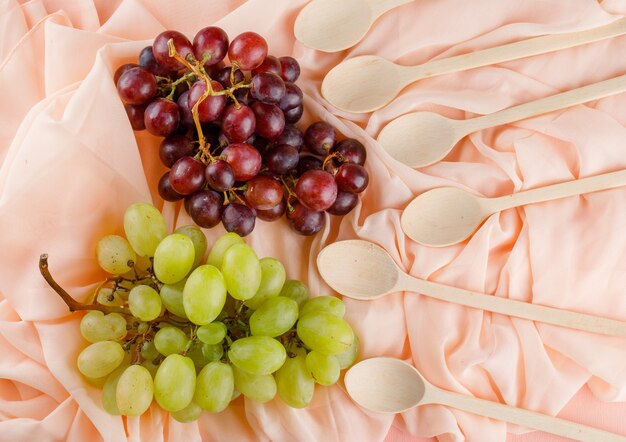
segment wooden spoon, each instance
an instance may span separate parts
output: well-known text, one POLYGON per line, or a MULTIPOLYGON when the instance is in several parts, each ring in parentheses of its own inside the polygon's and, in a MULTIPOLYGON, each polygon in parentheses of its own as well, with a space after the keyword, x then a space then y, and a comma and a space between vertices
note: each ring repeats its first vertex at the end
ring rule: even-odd
POLYGON ((495 198, 480 197, 457 188, 445 187, 430 190, 419 195, 404 209, 401 219, 403 231, 412 239, 421 244, 434 247, 442 247, 458 243, 471 236, 487 217, 500 211, 516 207, 614 188, 626 185, 626 170, 613 172, 533 189, 495 198))
POLYGON ((371 242, 360 240, 348 240, 333 243, 325 247, 319 254, 317 260, 318 269, 324 280, 336 291, 348 297, 361 300, 373 300, 389 294, 403 291, 419 293, 434 298, 492 312, 595 333, 626 337, 626 322, 619 321, 515 300, 466 290, 416 278, 401 270, 385 250, 371 242))
POLYGON ((543 414, 494 402, 444 390, 431 384, 412 366, 398 359, 385 357, 378 357, 361 361, 347 371, 344 382, 348 393, 357 404, 370 411, 384 413, 400 413, 417 406, 429 404, 439 404, 487 417, 581 441, 625 442, 626 437, 591 427, 543 414))
POLYGON ((382 129, 377 140, 387 152, 397 160, 414 168, 430 165, 443 159, 461 139, 472 132, 513 122, 598 99, 626 91, 626 74, 614 78, 509 108, 487 115, 464 120, 454 120, 429 112, 416 112, 404 115, 392 121, 382 129))
MULTIPOLYGON (((344 111, 361 113, 374 111, 386 105, 404 88, 415 81, 439 75, 495 64, 581 45, 621 35, 626 34, 626 19, 624 18, 604 26, 582 31, 542 36, 470 53, 433 61, 417 66, 402 66, 377 56, 370 55, 355 57, 337 65, 326 75, 321 88, 322 94, 331 104, 344 111)), ((334 5, 341 3, 335 0, 334 5)))
POLYGON ((294 31, 296 38, 308 47, 326 52, 335 52, 351 47, 362 39, 376 19, 391 9, 413 0, 313 0, 301 10, 295 22, 294 31))

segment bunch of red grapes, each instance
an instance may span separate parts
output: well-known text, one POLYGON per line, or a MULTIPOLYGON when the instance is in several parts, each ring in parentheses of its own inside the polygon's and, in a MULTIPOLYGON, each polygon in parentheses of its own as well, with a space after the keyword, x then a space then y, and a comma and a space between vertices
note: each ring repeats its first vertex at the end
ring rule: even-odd
POLYGON ((145 130, 164 138, 160 146, 160 159, 170 170, 161 177, 158 187, 160 196, 167 201, 184 200, 185 209, 197 225, 208 229, 222 222, 226 230, 245 236, 253 230, 257 217, 265 221, 278 220, 284 213, 295 231, 304 235, 313 235, 324 227, 327 212, 333 215, 345 215, 357 205, 359 193, 367 187, 369 178, 365 167, 366 151, 361 143, 353 139, 338 141, 335 129, 325 122, 315 122, 303 132, 294 125, 303 115, 303 93, 295 83, 300 74, 300 65, 291 57, 274 57, 268 54, 268 45, 262 36, 252 32, 242 33, 229 43, 228 35, 219 27, 206 27, 199 31, 191 42, 178 31, 165 31, 156 37, 153 44, 141 50, 137 64, 125 64, 116 71, 114 80, 134 130, 145 130), (227 54, 231 65, 227 66, 223 61, 227 54))

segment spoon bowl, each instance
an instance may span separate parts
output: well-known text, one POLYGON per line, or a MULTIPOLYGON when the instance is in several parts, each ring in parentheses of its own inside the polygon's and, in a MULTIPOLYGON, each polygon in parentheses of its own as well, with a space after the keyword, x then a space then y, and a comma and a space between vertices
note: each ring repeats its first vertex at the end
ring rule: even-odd
POLYGON ((394 98, 400 91, 402 87, 402 74, 398 66, 382 57, 371 55, 366 55, 349 59, 333 68, 324 78, 321 88, 322 95, 337 108, 353 113, 355 108, 360 112, 368 112, 378 109, 394 98))
POLYGON ((370 411, 384 413, 400 413, 419 405, 423 401, 426 391, 426 382, 413 366, 394 358, 380 357, 363 360, 352 367, 347 372, 344 379, 347 392, 358 405, 370 411))
POLYGON ((318 269, 324 280, 336 291, 353 298, 366 300, 377 298, 394 291, 400 276, 400 270, 386 251, 380 247, 370 242, 359 240, 347 240, 333 243, 325 247, 319 254, 317 260, 318 269))
POLYGON ((313 0, 302 9, 295 22, 294 31, 296 38, 307 46, 326 52, 336 52, 347 48, 355 44, 366 34, 374 20, 373 13, 369 4, 360 0, 313 0))
POLYGON ((430 190, 416 197, 404 210, 401 217, 402 230, 413 240, 421 244, 436 247, 442 247, 458 243, 468 238, 491 213, 488 206, 488 199, 477 197, 463 190, 449 187, 443 187, 430 190))
POLYGON ((447 155, 462 137, 459 133, 464 123, 462 120, 452 120, 432 112, 417 112, 404 115, 392 121, 383 128, 377 139, 383 148, 395 159, 411 167, 423 167, 437 162, 447 155))

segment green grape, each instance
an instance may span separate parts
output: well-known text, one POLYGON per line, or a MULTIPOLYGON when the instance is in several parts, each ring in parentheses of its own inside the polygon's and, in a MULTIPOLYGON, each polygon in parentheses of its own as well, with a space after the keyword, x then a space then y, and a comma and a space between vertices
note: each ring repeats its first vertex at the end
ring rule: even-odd
MULTIPOLYGON (((241 392, 235 388, 233 389, 233 393, 231 397, 230 402, 234 401, 235 400, 240 396, 241 396, 241 392)), ((232 366, 231 367, 232 369, 232 366)))
POLYGON ((304 408, 311 402, 314 392, 315 382, 306 364, 305 356, 301 354, 293 358, 288 358, 280 369, 275 374, 278 394, 285 403, 290 406, 296 408, 304 408))
POLYGON ((188 336, 183 331, 176 327, 167 326, 160 329, 155 335, 154 340, 154 344, 159 353, 166 356, 182 352, 188 344, 189 340, 188 336))
POLYGON ((98 241, 96 248, 96 254, 98 262, 101 268, 110 274, 121 275, 132 269, 127 262, 136 260, 136 254, 132 249, 130 245, 126 239, 117 235, 107 235, 98 241))
POLYGON ((249 320, 250 330, 252 335, 261 336, 259 335, 274 337, 281 335, 291 329, 298 318, 298 307, 296 302, 288 298, 277 296, 266 301, 252 314, 249 320))
POLYGON ((153 379, 155 376, 159 366, 158 364, 154 365, 154 360, 144 360, 141 365, 148 370, 153 379))
POLYGON ((276 382, 273 375, 269 374, 263 375, 255 375, 240 369, 233 365, 233 370, 235 386, 245 397, 260 403, 264 403, 270 401, 275 397, 277 390, 276 382))
POLYGON ((342 353, 335 355, 335 356, 339 362, 341 369, 345 369, 353 365, 356 361, 359 355, 360 351, 360 342, 358 336, 354 333, 354 340, 352 344, 349 349, 342 353))
POLYGON ((171 413, 171 416, 177 421, 183 423, 189 423, 197 420, 201 415, 203 410, 198 404, 192 401, 189 405, 181 410, 171 413))
POLYGON ((154 379, 154 395, 156 400, 161 407, 168 411, 177 411, 181 410, 189 405, 193 398, 196 385, 196 371, 193 361, 188 357, 177 354, 170 354, 160 365, 154 379))
POLYGON ((197 372, 212 360, 206 357, 203 353, 203 348, 204 344, 198 341, 194 341, 186 353, 186 356, 190 358, 193 362, 197 372))
POLYGON ((230 402, 233 395, 234 385, 233 371, 230 365, 222 362, 211 362, 204 367, 198 375, 194 397, 194 401, 205 410, 212 412, 220 412, 224 410, 230 402))
POLYGON ((137 329, 137 333, 140 334, 146 334, 148 331, 150 327, 148 323, 144 322, 142 322, 138 324, 137 329))
POLYGON ((122 374, 126 370, 127 366, 118 368, 114 371, 107 377, 102 389, 102 395, 101 399, 103 407, 109 414, 114 415, 120 415, 121 413, 117 405, 116 396, 117 385, 122 374))
POLYGON ((231 362, 239 368, 253 374, 259 375, 270 374, 274 372, 280 368, 284 362, 286 357, 286 351, 282 344, 275 339, 265 336, 250 336, 235 341, 231 344, 228 356, 231 362))
POLYGON ((155 252, 154 259, 154 272, 157 278, 162 282, 166 284, 173 284, 180 281, 185 278, 192 268, 195 257, 194 245, 190 238, 182 234, 174 233, 164 238, 159 244, 155 252))
POLYGON ((298 336, 307 347, 325 354, 334 355, 344 352, 349 349, 353 342, 354 338, 354 334, 350 326, 347 322, 328 313, 317 311, 301 316, 297 324, 297 332, 298 336))
POLYGON ((203 344, 202 349, 202 353, 210 362, 214 362, 218 361, 222 358, 224 353, 223 346, 220 344, 203 344))
POLYGON ((300 317, 312 312, 319 311, 328 313, 338 318, 343 318, 345 311, 345 305, 341 299, 330 296, 319 296, 310 299, 304 303, 300 310, 300 317))
POLYGON ((114 341, 120 340, 125 337, 127 333, 126 326, 126 321, 124 317, 116 313, 111 313, 106 315, 100 311, 88 311, 81 320, 80 327, 81 333, 86 340, 92 343, 109 340, 114 341))
POLYGON ((141 256, 153 257, 158 245, 167 233, 167 228, 162 215, 154 206, 146 203, 136 203, 128 207, 124 215, 124 228, 126 236, 134 251, 141 256))
POLYGON ((279 295, 285 297, 292 299, 297 302, 299 309, 309 298, 309 289, 305 284, 300 281, 296 280, 286 280, 279 295))
POLYGON ((177 228, 174 232, 187 236, 192 242, 194 246, 194 260, 192 268, 198 267, 202 262, 208 246, 207 239, 205 235, 200 228, 194 225, 188 225, 177 228))
POLYGON ((187 318, 183 305, 183 290, 187 279, 184 279, 175 284, 166 284, 161 287, 160 294, 163 304, 168 311, 175 315, 185 319, 187 318))
POLYGON ((306 364, 313 377, 317 383, 327 386, 335 384, 339 378, 341 368, 338 359, 334 356, 326 355, 316 351, 311 351, 306 356, 306 364))
POLYGON ((218 344, 222 342, 226 335, 227 329, 224 323, 220 322, 213 322, 202 326, 197 329, 196 333, 199 340, 206 344, 218 344))
POLYGON ((243 239, 237 234, 233 232, 229 232, 221 236, 217 240, 212 247, 208 256, 206 264, 212 265, 217 268, 221 268, 224 255, 230 246, 237 244, 245 244, 243 239))
POLYGON ((144 413, 149 407, 152 401, 153 397, 154 386, 152 377, 148 369, 141 365, 131 365, 124 370, 117 383, 116 394, 116 403, 121 414, 127 416, 138 416, 144 413))
POLYGON ((220 272, 216 267, 209 265, 202 265, 195 269, 188 278, 183 291, 183 303, 184 309, 189 320, 195 324, 202 325, 211 323, 220 313, 225 303, 226 297, 226 287, 224 279, 220 272))
POLYGON ((108 375, 120 365, 124 358, 125 353, 122 347, 118 342, 110 341, 99 341, 88 346, 78 355, 77 363, 79 371, 84 375, 91 378, 100 378, 108 375))
POLYGON ((102 305, 110 306, 115 307, 124 306, 127 300, 117 291, 114 293, 113 289, 104 287, 99 289, 96 298, 97 302, 102 305))
POLYGON ((160 355, 159 351, 156 348, 154 341, 145 341, 141 344, 142 346, 140 352, 141 357, 145 360, 153 361, 153 360, 157 359, 160 355))
POLYGON ((161 298, 155 289, 147 285, 137 285, 130 292, 128 300, 129 308, 132 315, 142 321, 151 321, 157 318, 161 314, 162 304, 161 298))
POLYGON ((235 244, 228 248, 224 256, 221 269, 226 285, 228 291, 233 298, 240 300, 246 300, 252 298, 259 288, 261 281, 261 267, 258 259, 253 249, 245 244, 235 244))
POLYGON ((267 257, 259 260, 259 263, 261 267, 261 281, 260 286, 255 295, 250 299, 246 301, 246 305, 252 309, 256 309, 268 299, 279 295, 284 283, 285 283, 286 275, 285 269, 281 262, 272 257, 267 257))

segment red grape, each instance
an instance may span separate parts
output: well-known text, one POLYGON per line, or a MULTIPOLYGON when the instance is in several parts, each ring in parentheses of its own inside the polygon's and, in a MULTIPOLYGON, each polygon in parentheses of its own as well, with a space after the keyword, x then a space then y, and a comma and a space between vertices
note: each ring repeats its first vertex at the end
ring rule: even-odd
POLYGON ((156 37, 152 45, 152 49, 154 57, 159 64, 167 69, 174 71, 182 69, 184 65, 174 58, 169 55, 168 41, 172 38, 174 47, 178 53, 183 59, 187 59, 188 55, 193 55, 193 48, 191 42, 184 35, 179 32, 171 30, 163 32, 156 37))
POLYGON ((214 190, 222 192, 228 190, 234 186, 235 182, 235 174, 230 164, 223 160, 217 158, 217 160, 210 162, 205 169, 205 177, 207 182, 214 190))
POLYGON ((286 210, 287 205, 285 200, 283 199, 280 203, 272 208, 267 210, 263 210, 259 209, 256 210, 258 218, 264 221, 273 221, 277 220, 282 217, 286 210))
POLYGON ((335 177, 338 189, 348 192, 359 193, 365 190, 369 182, 369 176, 367 170, 362 166, 352 163, 346 163, 340 166, 335 177))
POLYGON ((297 174, 300 175, 304 174, 307 170, 322 170, 323 164, 322 160, 316 157, 308 155, 301 155, 298 163, 297 170, 297 174))
POLYGON ((223 210, 223 198, 221 194, 212 190, 201 190, 187 197, 185 201, 185 206, 188 213, 196 224, 204 228, 212 228, 220 222, 223 210))
POLYGON ((246 206, 238 203, 229 203, 224 209, 222 213, 221 219, 225 229, 230 232, 234 232, 241 236, 246 236, 253 231, 255 223, 256 216, 254 211, 246 206))
POLYGON ((170 173, 168 170, 160 179, 158 185, 158 191, 160 196, 166 201, 175 202, 185 197, 182 195, 177 192, 172 188, 170 180, 169 179, 170 173))
MULTIPOLYGON (((222 112, 226 104, 226 95, 208 95, 198 106, 198 115, 201 122, 209 122, 217 119, 222 112)), ((206 83, 200 80, 195 82, 189 92, 188 101, 189 109, 193 110, 193 108, 200 99, 206 90, 206 83)), ((222 85, 216 81, 211 81, 212 90, 217 92, 223 90, 222 85)))
POLYGON ((265 155, 264 162, 269 171, 277 175, 284 175, 295 168, 298 164, 299 156, 297 149, 287 144, 278 144, 267 151, 265 155))
POLYGON ((294 124, 300 120, 303 114, 304 110, 303 105, 300 105, 286 111, 284 111, 284 116, 286 123, 290 124, 294 124))
POLYGON ((323 122, 315 122, 307 128, 304 137, 305 144, 310 151, 319 155, 326 155, 333 146, 334 146, 336 138, 336 133, 334 129, 330 124, 323 122))
POLYGON ((126 63, 128 64, 124 64, 117 68, 114 74, 114 84, 117 85, 118 81, 122 74, 134 67, 139 67, 139 65, 134 63, 126 63))
POLYGON ((283 131, 276 140, 275 139, 276 144, 287 144, 293 146, 299 152, 302 148, 304 144, 304 137, 302 132, 296 126, 290 125, 286 125, 283 131))
POLYGON ((325 217, 324 212, 316 211, 310 209, 297 202, 293 206, 293 210, 287 212, 287 216, 293 229, 298 233, 307 236, 312 235, 320 231, 325 226, 325 217))
POLYGON ((280 63, 281 71, 281 76, 284 81, 295 82, 300 74, 300 67, 297 61, 293 57, 287 56, 283 56, 278 59, 280 63))
POLYGON ((303 103, 303 95, 301 90, 298 86, 293 83, 289 82, 285 82, 285 92, 282 98, 279 102, 279 106, 281 110, 286 111, 302 105, 303 103))
POLYGON ((231 62, 236 63, 242 70, 251 70, 260 66, 265 59, 268 51, 268 47, 264 38, 253 32, 244 32, 235 38, 230 45, 228 52, 231 62))
POLYGON ((200 161, 190 156, 186 156, 177 160, 170 170, 170 183, 175 191, 183 195, 189 195, 194 193, 201 189, 205 182, 204 172, 205 168, 204 164, 200 161))
POLYGON ((273 73, 280 76, 281 74, 281 66, 279 61, 275 56, 267 55, 265 59, 261 65, 256 68, 252 70, 251 75, 255 76, 260 73, 264 72, 268 72, 273 73))
POLYGON ((251 179, 247 184, 244 196, 249 205, 256 209, 264 210, 268 210, 279 204, 283 198, 283 190, 281 185, 274 179, 265 175, 260 175, 251 179))
POLYGON ((341 216, 346 214, 350 212, 357 204, 359 199, 357 194, 340 190, 339 190, 335 201, 331 207, 326 210, 333 215, 341 216))
POLYGON ((130 122, 132 128, 137 131, 145 129, 144 116, 146 106, 145 104, 135 105, 129 104, 125 104, 124 107, 130 122))
POLYGON ((117 83, 117 89, 120 96, 125 103, 130 104, 142 104, 153 98, 157 92, 157 86, 156 79, 153 74, 140 67, 134 67, 125 71, 120 77, 117 83))
POLYGON ((276 105, 258 102, 254 102, 251 107, 254 112, 256 120, 256 133, 270 140, 279 136, 282 132, 285 125, 285 121, 283 113, 276 105))
POLYGON ((242 105, 238 108, 233 104, 227 106, 222 115, 222 131, 231 143, 240 143, 246 141, 254 132, 256 128, 256 120, 255 115, 252 109, 246 105, 242 105))
POLYGON ((195 35, 193 42, 193 49, 195 57, 198 61, 206 60, 204 64, 205 67, 209 67, 217 64, 224 58, 227 52, 229 42, 227 34, 219 27, 210 26, 202 29, 195 35))
POLYGON ((153 51, 151 46, 146 46, 140 53, 138 61, 139 65, 156 76, 164 77, 168 77, 171 72, 165 67, 160 65, 156 60, 154 56, 153 51))
POLYGON ((189 91, 185 91, 178 97, 177 104, 179 108, 180 116, 180 123, 184 126, 188 128, 195 128, 195 123, 193 119, 193 115, 189 106, 188 95, 189 97, 189 91))
MULTIPOLYGON (((224 67, 218 71, 215 75, 214 79, 222 84, 225 88, 229 88, 233 86, 231 82, 231 73, 232 67, 224 67)), ((245 77, 242 71, 238 69, 234 71, 234 78, 235 84, 241 83, 245 78, 245 77)))
POLYGON ((252 77, 252 87, 250 91, 252 97, 264 103, 279 103, 284 96, 286 89, 285 84, 279 76, 275 74, 267 72, 263 72, 252 77))
POLYGON ((145 127, 151 134, 164 137, 171 134, 177 129, 180 117, 177 104, 172 101, 165 98, 156 98, 145 108, 144 119, 145 127))
POLYGON ((338 143, 331 151, 331 152, 340 154, 339 160, 334 163, 338 165, 343 162, 354 163, 359 165, 363 165, 366 159, 366 151, 363 145, 358 141, 354 139, 345 139, 338 143))
POLYGON ((309 170, 299 178, 295 188, 295 193, 301 203, 313 210, 320 211, 325 210, 331 206, 335 201, 338 188, 334 178, 330 173, 320 170, 309 170))
POLYGON ((260 170, 262 161, 260 153, 251 145, 244 143, 237 143, 228 145, 222 152, 221 157, 232 167, 236 181, 248 181, 257 175, 260 170))
POLYGON ((162 162, 165 166, 171 168, 180 158, 193 156, 194 152, 194 147, 192 141, 188 138, 182 135, 170 135, 162 140, 159 149, 159 155, 162 162))

